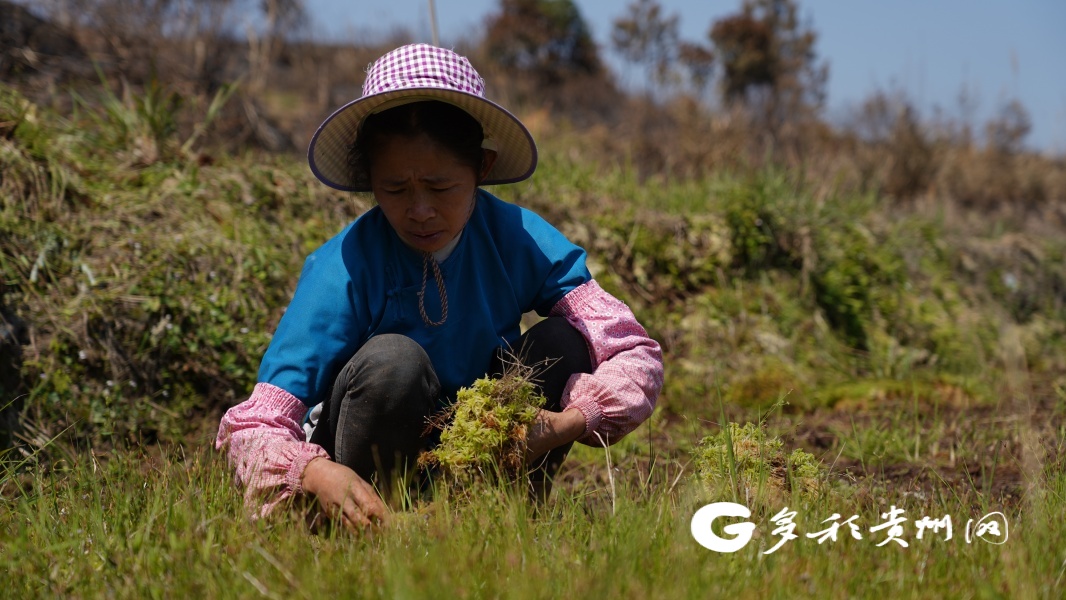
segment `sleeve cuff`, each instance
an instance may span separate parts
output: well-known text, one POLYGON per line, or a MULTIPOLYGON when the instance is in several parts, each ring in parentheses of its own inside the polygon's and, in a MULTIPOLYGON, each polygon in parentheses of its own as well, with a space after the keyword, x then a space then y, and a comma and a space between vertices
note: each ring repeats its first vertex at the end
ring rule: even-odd
POLYGON ((603 417, 602 409, 594 399, 588 397, 575 399, 572 398, 571 393, 575 385, 584 374, 579 373, 572 376, 564 389, 560 404, 564 410, 568 410, 573 409, 578 410, 583 414, 585 422, 585 431, 579 439, 581 441, 593 436, 593 432, 599 427, 603 417))

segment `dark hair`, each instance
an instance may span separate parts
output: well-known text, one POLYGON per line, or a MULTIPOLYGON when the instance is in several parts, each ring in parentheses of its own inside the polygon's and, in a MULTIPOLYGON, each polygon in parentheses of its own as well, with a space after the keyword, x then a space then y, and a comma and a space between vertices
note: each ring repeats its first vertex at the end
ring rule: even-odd
POLYGON ((482 125, 467 112, 453 105, 439 101, 419 101, 398 106, 366 117, 358 130, 355 141, 349 148, 348 163, 353 169, 353 181, 365 182, 369 188, 369 175, 374 156, 387 139, 397 136, 412 138, 424 134, 452 153, 462 162, 474 169, 476 176, 480 177, 484 157, 482 146, 484 135, 482 125))

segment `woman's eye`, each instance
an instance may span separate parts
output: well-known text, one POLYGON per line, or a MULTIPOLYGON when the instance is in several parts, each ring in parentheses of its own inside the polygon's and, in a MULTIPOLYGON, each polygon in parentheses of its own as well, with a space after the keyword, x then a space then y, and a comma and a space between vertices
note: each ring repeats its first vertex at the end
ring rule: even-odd
POLYGON ((453 190, 457 186, 449 186, 445 187, 436 187, 430 189, 435 192, 440 193, 447 192, 453 190))

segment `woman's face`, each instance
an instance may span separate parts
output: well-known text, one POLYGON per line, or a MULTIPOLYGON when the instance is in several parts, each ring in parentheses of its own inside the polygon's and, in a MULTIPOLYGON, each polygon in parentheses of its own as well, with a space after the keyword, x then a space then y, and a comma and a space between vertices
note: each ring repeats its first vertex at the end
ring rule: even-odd
MULTIPOLYGON (((432 253, 443 248, 460 233, 473 211, 478 174, 468 163, 461 162, 454 154, 427 136, 423 134, 415 137, 393 136, 384 140, 375 151, 370 170, 370 178, 372 191, 387 220, 402 240, 413 249, 432 253)), ((491 160, 486 160, 491 168, 491 160)))

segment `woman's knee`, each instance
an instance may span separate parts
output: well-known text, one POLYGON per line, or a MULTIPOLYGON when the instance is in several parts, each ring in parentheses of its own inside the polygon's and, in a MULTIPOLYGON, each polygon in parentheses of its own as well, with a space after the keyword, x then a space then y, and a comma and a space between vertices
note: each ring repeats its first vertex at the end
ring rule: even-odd
POLYGON ((428 355, 418 343, 405 336, 397 334, 384 334, 370 338, 343 368, 336 384, 350 397, 359 397, 363 402, 376 405, 375 412, 382 413, 409 412, 413 410, 420 413, 432 406, 439 394, 439 382, 428 355))
POLYGON ((397 455, 405 461, 413 460, 422 446, 426 420, 432 412, 439 395, 439 382, 428 356, 416 342, 400 335, 387 334, 373 337, 361 347, 343 368, 338 376, 329 402, 327 428, 318 438, 335 460, 352 468, 364 478, 379 469, 392 470, 397 455))
POLYGON ((423 348, 411 338, 398 334, 382 334, 369 339, 351 360, 362 360, 364 369, 387 378, 404 379, 422 377, 433 370, 431 360, 423 348))

